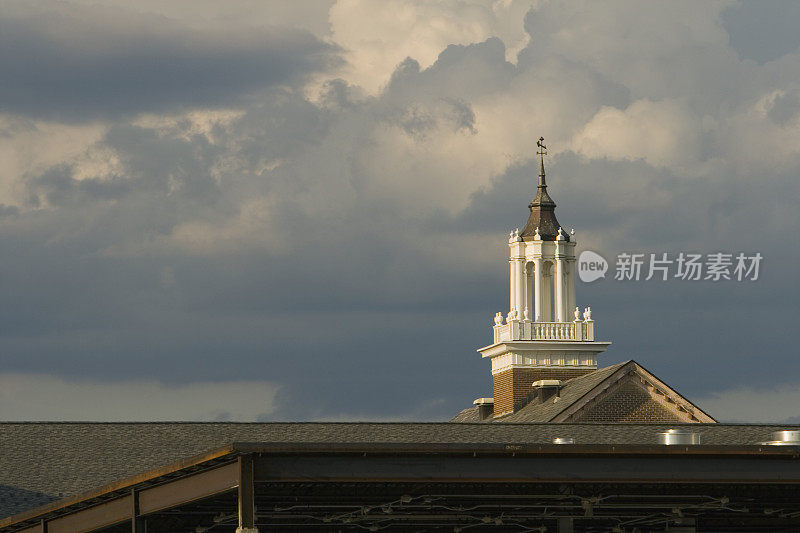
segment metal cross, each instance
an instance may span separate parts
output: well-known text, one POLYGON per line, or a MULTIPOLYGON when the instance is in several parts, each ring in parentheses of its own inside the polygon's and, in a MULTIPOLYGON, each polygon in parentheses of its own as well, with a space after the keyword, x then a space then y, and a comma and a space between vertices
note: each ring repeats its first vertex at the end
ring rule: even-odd
POLYGON ((547 147, 543 144, 544 139, 545 138, 541 137, 540 138, 537 142, 537 148, 538 146, 541 150, 536 152, 538 156, 539 155, 543 157, 543 155, 547 155, 546 151, 547 147))

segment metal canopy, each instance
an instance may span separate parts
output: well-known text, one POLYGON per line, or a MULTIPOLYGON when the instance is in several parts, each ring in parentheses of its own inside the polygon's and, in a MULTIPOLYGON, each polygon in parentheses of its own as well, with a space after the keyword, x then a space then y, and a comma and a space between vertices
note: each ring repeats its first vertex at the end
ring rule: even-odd
POLYGON ((118 531, 229 532, 239 527, 271 531, 333 530, 338 531, 456 531, 472 529, 490 531, 796 531, 800 526, 800 463, 796 447, 742 446, 698 446, 520 445, 284 444, 238 443, 0 521, 0 532, 114 532, 118 531))

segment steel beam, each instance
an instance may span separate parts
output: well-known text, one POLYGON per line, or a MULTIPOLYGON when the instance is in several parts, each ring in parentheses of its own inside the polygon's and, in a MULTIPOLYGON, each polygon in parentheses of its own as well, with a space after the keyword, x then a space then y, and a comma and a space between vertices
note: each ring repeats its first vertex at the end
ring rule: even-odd
POLYGON ((274 454, 267 458, 257 458, 255 464, 255 481, 344 481, 511 482, 678 482, 701 483, 715 482, 732 483, 800 483, 800 460, 791 457, 671 456, 575 456, 571 455, 525 456, 480 456, 420 455, 402 456, 390 454, 312 454, 274 454))
POLYGON ((132 533, 146 533, 146 520, 140 515, 139 502, 139 491, 132 489, 131 492, 132 503, 131 514, 131 529, 132 533))
POLYGON ((119 523, 132 523, 132 532, 141 533, 135 518, 161 510, 176 507, 240 487, 239 498, 241 531, 255 531, 255 516, 252 486, 259 481, 318 482, 336 481, 415 482, 550 482, 790 484, 800 484, 800 456, 794 447, 738 446, 661 446, 573 445, 567 446, 514 444, 480 445, 460 444, 346 443, 236 443, 192 459, 174 463, 83 494, 0 520, 0 528, 25 524, 25 533, 57 533, 67 531, 91 531, 119 523))
POLYGON ((47 522, 46 533, 70 533, 91 531, 115 524, 124 522, 130 519, 130 512, 132 504, 132 496, 126 496, 93 506, 79 512, 52 519, 47 522))
POLYGON ((141 490, 138 495, 139 512, 143 515, 160 510, 180 505, 233 489, 239 484, 239 464, 234 462, 224 466, 218 467, 162 484, 152 488, 141 490))
POLYGON ((254 476, 254 463, 252 454, 240 455, 237 462, 238 470, 238 511, 239 525, 238 532, 251 532, 255 531, 255 499, 254 476))
POLYGON ((122 490, 130 491, 131 488, 145 482, 151 482, 164 476, 168 476, 187 468, 193 468, 211 462, 218 462, 231 455, 233 449, 233 445, 226 445, 192 457, 174 462, 169 465, 146 471, 116 482, 93 489, 71 497, 62 499, 9 517, 0 518, 0 528, 11 526, 37 519, 46 514, 59 513, 69 509, 74 509, 75 505, 84 506, 87 501, 106 497, 110 494, 122 490))
MULTIPOLYGON (((151 488, 140 490, 132 489, 129 495, 114 499, 49 520, 42 520, 39 525, 23 530, 24 533, 73 533, 77 531, 86 532, 97 530, 117 523, 130 522, 132 533, 146 533, 146 519, 143 515, 160 510, 181 505, 236 488, 239 484, 241 468, 238 462, 232 462, 227 465, 179 478, 151 488)), ((254 500, 252 489, 252 460, 249 469, 250 497, 251 507, 254 500)), ((254 524, 254 513, 250 512, 250 521, 254 524)))

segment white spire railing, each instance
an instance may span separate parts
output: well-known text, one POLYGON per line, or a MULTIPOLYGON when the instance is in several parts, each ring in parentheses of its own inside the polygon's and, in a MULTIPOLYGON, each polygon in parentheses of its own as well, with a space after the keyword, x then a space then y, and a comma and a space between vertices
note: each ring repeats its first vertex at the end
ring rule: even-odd
POLYGON ((503 317, 499 312, 495 317, 495 324, 493 331, 495 343, 510 341, 594 341, 594 322, 591 317, 591 309, 587 307, 583 314, 583 320, 580 319, 580 312, 576 308, 576 319, 571 322, 536 322, 528 320, 519 320, 510 316, 507 323, 503 324, 503 317))

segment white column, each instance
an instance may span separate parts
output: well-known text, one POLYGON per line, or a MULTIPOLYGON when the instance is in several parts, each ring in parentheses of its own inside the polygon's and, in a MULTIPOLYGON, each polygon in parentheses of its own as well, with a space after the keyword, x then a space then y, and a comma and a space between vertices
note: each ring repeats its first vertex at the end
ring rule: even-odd
POLYGON ((576 264, 575 260, 571 260, 567 262, 567 268, 568 270, 566 274, 567 278, 567 299, 566 316, 569 317, 569 313, 573 312, 576 306, 575 282, 576 264))
POLYGON ((564 262, 563 258, 557 257, 555 263, 555 280, 554 278, 555 288, 554 300, 555 308, 555 322, 565 322, 565 296, 564 291, 565 287, 564 278, 564 262))
POLYGON ((528 268, 529 264, 530 263, 524 262, 523 265, 525 284, 524 296, 525 304, 524 311, 525 309, 528 320, 534 320, 533 298, 532 281, 532 271, 533 265, 531 264, 531 269, 528 268))
POLYGON ((533 284, 533 296, 535 304, 534 315, 534 320, 538 322, 543 321, 542 313, 543 299, 542 300, 543 289, 542 266, 542 260, 539 258, 534 259, 533 284))
POLYGON ((515 258, 516 284, 516 308, 518 313, 517 317, 519 320, 523 320, 524 306, 525 305, 524 298, 524 286, 525 276, 523 259, 519 258, 515 258))
POLYGON ((551 262, 547 273, 543 273, 541 287, 542 285, 542 317, 544 322, 553 322, 552 297, 552 287, 553 273, 555 268, 551 262))
POLYGON ((516 263, 513 258, 509 259, 510 273, 510 294, 509 313, 513 310, 515 306, 516 296, 516 263))

